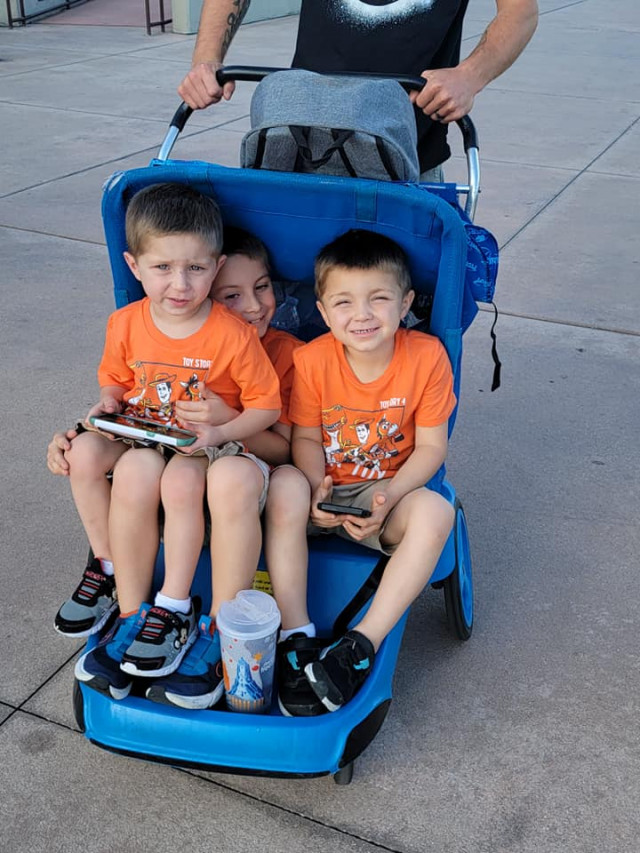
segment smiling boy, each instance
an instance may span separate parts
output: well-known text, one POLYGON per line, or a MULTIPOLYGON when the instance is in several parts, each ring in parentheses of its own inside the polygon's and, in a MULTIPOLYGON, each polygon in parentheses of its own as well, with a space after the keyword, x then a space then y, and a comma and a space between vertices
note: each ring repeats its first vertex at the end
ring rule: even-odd
POLYGON ((279 491, 277 479, 273 478, 270 491, 272 537, 277 536, 281 553, 289 555, 291 574, 307 572, 307 534, 333 529, 338 534, 391 556, 367 613, 353 629, 317 655, 310 649, 292 649, 280 671, 279 700, 287 713, 299 716, 338 710, 356 694, 371 671, 378 647, 430 578, 453 524, 453 508, 440 494, 424 487, 445 461, 448 442, 448 419, 456 404, 451 367, 444 347, 436 337, 400 328, 414 298, 404 251, 393 241, 375 232, 353 229, 320 251, 315 264, 317 306, 330 331, 294 353, 295 375, 289 411, 293 422, 292 455, 299 472, 295 485, 279 491), (317 504, 326 500, 336 504, 359 507, 371 512, 369 518, 323 512, 317 504))
MULTIPOLYGON (((146 297, 114 312, 108 320, 103 356, 98 371, 100 399, 87 415, 123 412, 153 416, 165 423, 177 422, 199 404, 194 398, 194 375, 200 387, 214 391, 224 410, 209 413, 207 422, 190 424, 199 437, 185 455, 151 444, 111 439, 103 434, 86 430, 72 439, 66 457, 74 500, 97 560, 69 601, 58 611, 55 628, 66 635, 81 636, 96 632, 116 608, 112 570, 114 574, 120 613, 111 630, 76 663, 76 678, 118 700, 131 691, 131 674, 145 674, 149 668, 159 675, 175 668, 197 636, 197 617, 189 597, 177 598, 173 588, 151 608, 142 605, 150 589, 159 538, 157 508, 161 497, 165 512, 165 563, 175 579, 189 574, 200 552, 204 534, 203 499, 208 468, 230 453, 238 460, 233 499, 256 501, 264 482, 260 468, 242 454, 242 440, 272 425, 280 415, 279 380, 253 328, 210 298, 211 286, 223 264, 221 216, 216 201, 183 184, 157 184, 137 192, 128 205, 125 224, 128 249, 124 256, 132 273, 141 283, 146 297), (133 642, 152 637, 153 656, 132 660, 124 657, 133 642), (113 470, 113 490, 106 477, 113 470)), ((244 539, 229 532, 227 549, 242 549, 244 539)))

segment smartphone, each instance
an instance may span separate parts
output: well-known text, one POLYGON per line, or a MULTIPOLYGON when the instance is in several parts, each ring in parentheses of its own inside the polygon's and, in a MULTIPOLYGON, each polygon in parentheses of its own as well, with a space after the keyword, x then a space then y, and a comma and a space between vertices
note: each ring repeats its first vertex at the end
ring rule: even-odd
POLYGON ((90 417, 89 420, 92 425, 107 432, 136 439, 155 441, 162 444, 177 447, 189 446, 195 442, 197 438, 195 433, 172 426, 166 426, 149 419, 138 418, 133 416, 116 414, 104 414, 90 417))
POLYGON ((354 506, 339 505, 328 502, 319 502, 317 505, 318 509, 327 512, 338 514, 346 514, 356 516, 360 518, 367 518, 371 516, 371 511, 360 507, 354 506))

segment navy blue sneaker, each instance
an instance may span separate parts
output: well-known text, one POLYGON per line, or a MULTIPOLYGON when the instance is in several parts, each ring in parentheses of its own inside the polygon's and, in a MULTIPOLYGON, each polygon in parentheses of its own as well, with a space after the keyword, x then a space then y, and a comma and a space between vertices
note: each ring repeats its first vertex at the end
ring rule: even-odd
POLYGON ((308 637, 302 633, 295 633, 277 645, 278 677, 278 703, 283 716, 313 716, 326 713, 326 709, 310 685, 305 674, 305 666, 318 658, 326 640, 308 637))
POLYGON ((351 629, 342 638, 322 651, 317 661, 307 664, 304 671, 310 685, 320 701, 330 711, 336 711, 353 698, 371 672, 376 653, 369 639, 359 632, 351 629))
POLYGON ((212 620, 207 615, 199 618, 197 639, 186 655, 177 671, 167 677, 156 680, 146 691, 146 697, 152 701, 187 709, 202 710, 214 706, 222 697, 224 686, 219 635, 212 620))
POLYGON ((75 667, 75 677, 93 689, 113 699, 122 700, 129 694, 132 684, 131 676, 123 672, 120 667, 124 653, 134 639, 145 619, 150 606, 144 603, 138 612, 123 618, 118 618, 110 629, 94 648, 81 656, 75 667))
POLYGON ((184 657, 197 637, 197 621, 193 603, 187 614, 173 612, 157 606, 152 607, 137 635, 123 656, 121 666, 124 672, 143 677, 159 677, 166 676, 177 670, 184 657))

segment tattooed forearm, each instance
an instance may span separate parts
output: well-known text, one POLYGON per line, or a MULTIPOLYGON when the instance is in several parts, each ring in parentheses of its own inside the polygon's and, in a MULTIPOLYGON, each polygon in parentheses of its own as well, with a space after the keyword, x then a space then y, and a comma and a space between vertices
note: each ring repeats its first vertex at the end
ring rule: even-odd
POLYGON ((224 34, 222 48, 224 57, 237 31, 249 8, 251 0, 233 0, 233 4, 238 10, 230 13, 227 19, 227 28, 224 34))

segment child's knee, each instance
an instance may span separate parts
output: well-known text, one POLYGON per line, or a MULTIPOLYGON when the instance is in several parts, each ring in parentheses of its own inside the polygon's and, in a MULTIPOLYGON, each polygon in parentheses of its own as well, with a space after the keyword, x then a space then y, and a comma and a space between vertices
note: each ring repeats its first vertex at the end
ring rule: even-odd
POLYGON ((207 499, 211 512, 216 514, 225 513, 232 516, 238 513, 257 509, 264 482, 263 474, 253 461, 244 457, 223 457, 215 461, 210 467, 207 474, 207 499))
POLYGON ((409 511, 408 526, 421 530, 428 539, 444 543, 449 535, 453 525, 455 514, 453 507, 447 500, 438 493, 429 489, 424 488, 415 491, 406 497, 411 500, 409 511))
POLYGON ((164 459, 153 449, 130 449, 120 457, 114 468, 112 487, 112 497, 120 502, 137 505, 145 501, 151 496, 159 496, 159 486, 164 466, 164 459))
POLYGON ((301 472, 289 467, 285 467, 274 472, 271 478, 267 499, 266 512, 268 521, 273 524, 289 525, 303 520, 305 524, 309 516, 310 487, 308 482, 301 472))
POLYGON ((205 492, 206 473, 203 467, 198 464, 191 465, 187 464, 168 464, 164 472, 161 482, 161 498, 165 507, 176 506, 201 506, 205 492))
POLYGON ((109 453, 108 439, 91 432, 84 432, 73 439, 70 450, 65 451, 65 457, 70 466, 70 473, 73 478, 89 476, 104 476, 111 470, 113 463, 112 454, 109 453))

